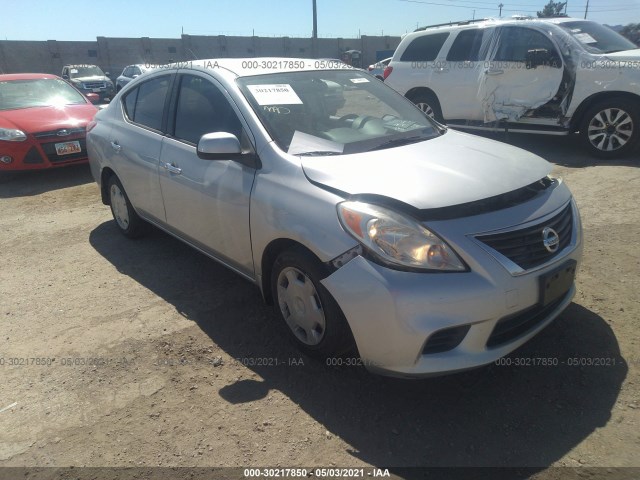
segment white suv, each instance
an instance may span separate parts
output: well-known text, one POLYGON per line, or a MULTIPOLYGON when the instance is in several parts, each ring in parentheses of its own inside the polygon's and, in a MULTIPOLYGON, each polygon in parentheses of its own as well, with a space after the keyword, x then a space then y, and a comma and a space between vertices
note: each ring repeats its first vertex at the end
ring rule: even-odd
POLYGON ((579 132, 585 144, 593 154, 606 158, 621 156, 634 149, 640 136, 640 49, 632 43, 609 28, 595 22, 571 18, 529 19, 514 18, 507 20, 491 20, 471 21, 420 28, 403 38, 385 72, 385 83, 416 103, 424 112, 452 126, 471 129, 497 130, 564 135, 579 132))

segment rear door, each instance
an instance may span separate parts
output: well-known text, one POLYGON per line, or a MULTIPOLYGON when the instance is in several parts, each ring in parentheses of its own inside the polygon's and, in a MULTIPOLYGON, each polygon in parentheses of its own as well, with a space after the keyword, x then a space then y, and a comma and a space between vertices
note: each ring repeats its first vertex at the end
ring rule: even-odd
POLYGON ((563 60, 556 46, 546 34, 531 27, 517 26, 507 26, 499 28, 484 68, 479 90, 482 96, 485 122, 503 119, 516 122, 528 111, 540 107, 554 98, 560 90, 563 76, 563 60), (546 51, 550 59, 543 65, 533 68, 527 61, 527 53, 534 50, 546 51))
POLYGON ((231 133, 240 139, 244 149, 253 150, 247 129, 229 95, 211 76, 194 72, 179 74, 171 107, 169 132, 163 143, 160 165, 160 181, 168 225, 177 234, 183 237, 199 248, 229 264, 241 272, 252 277, 254 273, 249 224, 250 197, 256 170, 232 160, 201 160, 196 153, 196 146, 201 136, 206 133, 219 132, 231 133))
POLYGON ((139 213, 164 223, 165 215, 158 176, 158 167, 166 121, 166 110, 168 106, 168 97, 174 74, 158 75, 140 84, 124 96, 121 101, 122 112, 118 120, 114 122, 110 140, 113 156, 113 165, 133 205, 139 213))
POLYGON ((443 117, 447 120, 482 120, 484 116, 481 95, 478 88, 479 80, 483 74, 483 69, 488 49, 488 41, 494 28, 473 28, 460 31, 455 38, 444 60, 439 67, 434 71, 433 84, 438 86, 443 117))

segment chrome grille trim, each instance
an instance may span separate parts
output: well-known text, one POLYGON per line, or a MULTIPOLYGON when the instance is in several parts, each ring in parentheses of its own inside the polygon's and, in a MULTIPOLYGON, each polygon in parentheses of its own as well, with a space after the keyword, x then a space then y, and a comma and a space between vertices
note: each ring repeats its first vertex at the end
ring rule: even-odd
MULTIPOLYGON (((524 224, 499 230, 474 234, 469 236, 475 243, 492 256, 503 266, 507 269, 512 276, 520 276, 543 269, 555 263, 572 252, 578 244, 578 237, 580 230, 580 224, 579 215, 576 205, 571 199, 569 202, 553 212, 540 218, 524 224), (557 217, 569 210, 571 218, 571 233, 569 242, 564 242, 562 247, 556 252, 549 256, 542 259, 542 263, 537 264, 524 268, 509 258, 480 239, 480 238, 515 233, 537 227, 541 230, 557 217)), ((540 240, 542 245, 542 236, 540 240)))

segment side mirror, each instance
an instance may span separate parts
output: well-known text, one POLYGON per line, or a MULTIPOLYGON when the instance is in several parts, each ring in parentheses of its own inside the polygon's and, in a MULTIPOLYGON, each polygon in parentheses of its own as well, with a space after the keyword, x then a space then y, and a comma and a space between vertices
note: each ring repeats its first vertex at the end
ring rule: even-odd
POLYGON ((69 76, 65 74, 61 76, 63 77, 62 78, 66 80, 70 79, 69 78, 69 76))
POLYGON ((540 66, 547 66, 556 68, 560 68, 555 59, 550 52, 546 49, 533 49, 527 51, 526 58, 526 67, 529 69, 534 69, 540 66))
POLYGON ((105 76, 109 77, 110 76, 110 72, 105 72, 105 76))
POLYGON ((138 77, 140 75, 135 74, 130 78, 134 79, 138 77))
POLYGON ((235 135, 225 132, 215 132, 204 134, 200 139, 197 145, 197 154, 200 159, 207 160, 233 160, 253 168, 259 168, 260 164, 259 159, 252 153, 242 153, 242 149, 239 140, 235 135))

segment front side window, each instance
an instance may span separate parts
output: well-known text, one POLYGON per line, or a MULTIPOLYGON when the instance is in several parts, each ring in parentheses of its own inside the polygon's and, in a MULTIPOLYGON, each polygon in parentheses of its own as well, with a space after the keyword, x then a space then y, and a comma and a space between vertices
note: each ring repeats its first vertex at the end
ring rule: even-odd
POLYGON ((329 70, 270 74, 241 78, 237 80, 242 92, 271 136, 282 150, 292 154, 325 155, 340 153, 355 153, 421 141, 438 136, 439 132, 434 123, 410 102, 382 83, 356 70, 329 70))
POLYGON ((224 132, 231 133, 240 139, 242 130, 241 124, 235 112, 219 88, 210 81, 202 77, 191 75, 183 75, 180 80, 177 105, 176 105, 174 137, 196 145, 203 134, 214 132, 224 132))
POLYGON ((546 50, 551 55, 549 62, 550 66, 560 67, 562 63, 557 50, 551 40, 539 31, 530 28, 516 27, 505 27, 499 30, 499 43, 497 52, 494 58, 495 61, 516 62, 527 62, 528 58, 528 52, 534 50, 546 50))
POLYGON ((149 80, 143 83, 126 95, 123 100, 123 105, 127 118, 134 123, 156 130, 161 131, 162 127, 162 120, 166 97, 170 82, 170 75, 166 75, 149 80))
POLYGON ((415 61, 432 61, 436 59, 444 43, 448 37, 450 33, 438 33, 434 34, 423 35, 416 38, 407 46, 400 59, 402 61, 406 61, 410 62, 415 61))
POLYGON ((4 81, 0 82, 0 110, 9 110, 35 107, 86 104, 86 99, 66 82, 56 78, 57 79, 37 79, 4 81))

